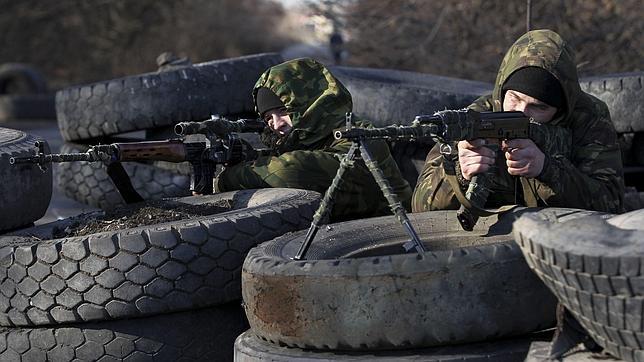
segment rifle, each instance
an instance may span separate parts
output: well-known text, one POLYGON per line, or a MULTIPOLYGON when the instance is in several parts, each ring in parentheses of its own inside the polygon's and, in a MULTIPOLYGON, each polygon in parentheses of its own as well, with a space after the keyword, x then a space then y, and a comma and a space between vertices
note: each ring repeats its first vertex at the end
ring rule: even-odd
POLYGON ((148 141, 99 145, 92 146, 86 153, 54 154, 44 154, 44 143, 36 142, 36 155, 28 157, 12 157, 9 161, 12 165, 29 163, 38 165, 42 169, 50 163, 83 161, 90 162, 105 162, 108 174, 127 203, 144 201, 133 187, 127 174, 120 163, 128 161, 146 161, 189 162, 193 169, 191 176, 191 191, 200 194, 213 194, 213 179, 217 164, 232 165, 242 161, 256 158, 258 153, 246 142, 240 139, 237 133, 250 132, 261 132, 265 126, 264 122, 258 119, 242 119, 233 121, 213 115, 209 120, 197 122, 181 122, 175 126, 174 131, 180 138, 157 141, 148 141), (185 135, 203 134, 209 142, 185 142, 185 135))
MULTIPOLYGON (((522 112, 479 112, 470 109, 448 110, 437 112, 432 115, 422 115, 416 116, 411 126, 400 126, 394 125, 381 128, 353 128, 334 132, 335 139, 349 139, 353 140, 374 139, 416 139, 428 137, 439 143, 441 152, 445 158, 445 166, 447 177, 461 206, 457 213, 457 217, 464 230, 471 231, 480 216, 493 214, 505 210, 486 210, 484 207, 490 192, 490 188, 496 168, 492 167, 487 172, 473 176, 467 190, 464 195, 454 177, 454 163, 457 157, 451 143, 463 140, 470 140, 478 138, 508 139, 523 138, 530 138, 543 150, 547 150, 552 147, 565 147, 570 144, 570 135, 568 131, 560 128, 554 133, 552 126, 537 123, 530 117, 525 116, 522 112), (556 133, 564 136, 557 138, 556 133)), ((498 144, 485 146, 498 152, 498 144)))

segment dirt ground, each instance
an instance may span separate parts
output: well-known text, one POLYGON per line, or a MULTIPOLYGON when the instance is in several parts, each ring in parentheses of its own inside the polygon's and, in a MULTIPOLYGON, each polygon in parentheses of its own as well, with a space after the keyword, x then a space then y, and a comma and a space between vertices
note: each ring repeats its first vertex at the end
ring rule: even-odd
POLYGON ((193 205, 158 200, 128 205, 105 212, 104 215, 96 217, 94 213, 78 215, 72 224, 64 229, 55 227, 52 233, 52 238, 58 238, 87 235, 102 232, 119 230, 192 218, 193 217, 211 215, 231 210, 232 206, 231 200, 222 200, 216 203, 193 205))

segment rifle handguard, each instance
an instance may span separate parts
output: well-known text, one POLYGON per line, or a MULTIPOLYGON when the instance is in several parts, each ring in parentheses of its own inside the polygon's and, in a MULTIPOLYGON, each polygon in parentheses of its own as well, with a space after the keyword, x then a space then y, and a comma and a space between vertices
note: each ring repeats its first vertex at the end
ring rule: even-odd
POLYGON ((233 121, 213 115, 210 120, 208 120, 197 122, 183 122, 176 124, 174 129, 176 134, 182 136, 193 134, 215 135, 221 137, 231 133, 262 132, 266 125, 262 120, 256 119, 240 119, 236 121, 233 121))

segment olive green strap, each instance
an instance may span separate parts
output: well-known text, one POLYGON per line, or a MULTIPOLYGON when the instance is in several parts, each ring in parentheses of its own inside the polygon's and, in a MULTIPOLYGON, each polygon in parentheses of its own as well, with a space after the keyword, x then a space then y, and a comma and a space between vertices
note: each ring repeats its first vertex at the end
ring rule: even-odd
POLYGON ((536 186, 532 187, 531 187, 529 179, 522 177, 520 179, 522 185, 523 191, 523 198, 526 205, 526 206, 531 207, 537 207, 538 205, 538 201, 536 197, 534 189, 536 189, 536 186))
POLYGON ((479 207, 471 203, 469 199, 468 200, 461 188, 455 173, 454 161, 449 160, 445 157, 443 160, 443 167, 445 171, 445 177, 452 189, 456 197, 463 207, 464 207, 477 216, 490 216, 508 211, 520 205, 505 205, 495 209, 488 209, 479 207))

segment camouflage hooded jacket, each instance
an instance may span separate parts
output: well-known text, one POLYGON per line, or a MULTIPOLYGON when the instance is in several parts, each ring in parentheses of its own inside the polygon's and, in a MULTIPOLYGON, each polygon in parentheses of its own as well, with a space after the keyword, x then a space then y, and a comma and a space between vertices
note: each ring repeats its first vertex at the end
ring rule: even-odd
MULTIPOLYGON (((571 146, 560 150, 542 150, 546 157, 543 171, 535 178, 525 178, 510 176, 505 165, 505 159, 500 151, 497 160, 498 171, 486 206, 490 207, 516 203, 531 206, 524 196, 530 193, 537 202, 537 206, 552 206, 578 208, 617 213, 622 211, 624 188, 622 162, 616 134, 606 104, 581 90, 579 85, 573 51, 558 34, 549 30, 535 30, 522 35, 508 51, 501 64, 492 94, 478 99, 468 107, 478 111, 501 111, 503 101, 502 86, 512 73, 524 67, 533 66, 540 67, 550 72, 560 83, 565 95, 565 110, 556 114, 549 124, 554 126, 568 129, 572 135, 571 146)), ((435 146, 429 154, 413 195, 412 208, 413 212, 458 208, 459 204, 445 178, 445 173, 442 166, 443 158, 435 146)), ((468 183, 463 179, 461 185, 464 191, 468 183)))
MULTIPOLYGON (((292 122, 292 131, 275 145, 276 156, 263 156, 254 161, 226 168, 216 180, 218 191, 273 187, 300 188, 324 193, 330 185, 340 165, 340 157, 348 151, 352 142, 345 140, 334 140, 332 131, 345 125, 345 113, 352 111, 352 98, 347 89, 320 63, 311 59, 304 58, 290 61, 272 67, 261 75, 254 88, 253 95, 255 99, 260 86, 273 90, 285 106, 292 122)), ((388 205, 378 186, 362 160, 356 160, 354 167, 346 171, 336 194, 331 216, 332 221, 344 220, 382 215, 388 213, 388 205)), ((369 147, 395 192, 408 210, 412 190, 402 176, 384 141, 369 142, 369 147)))

